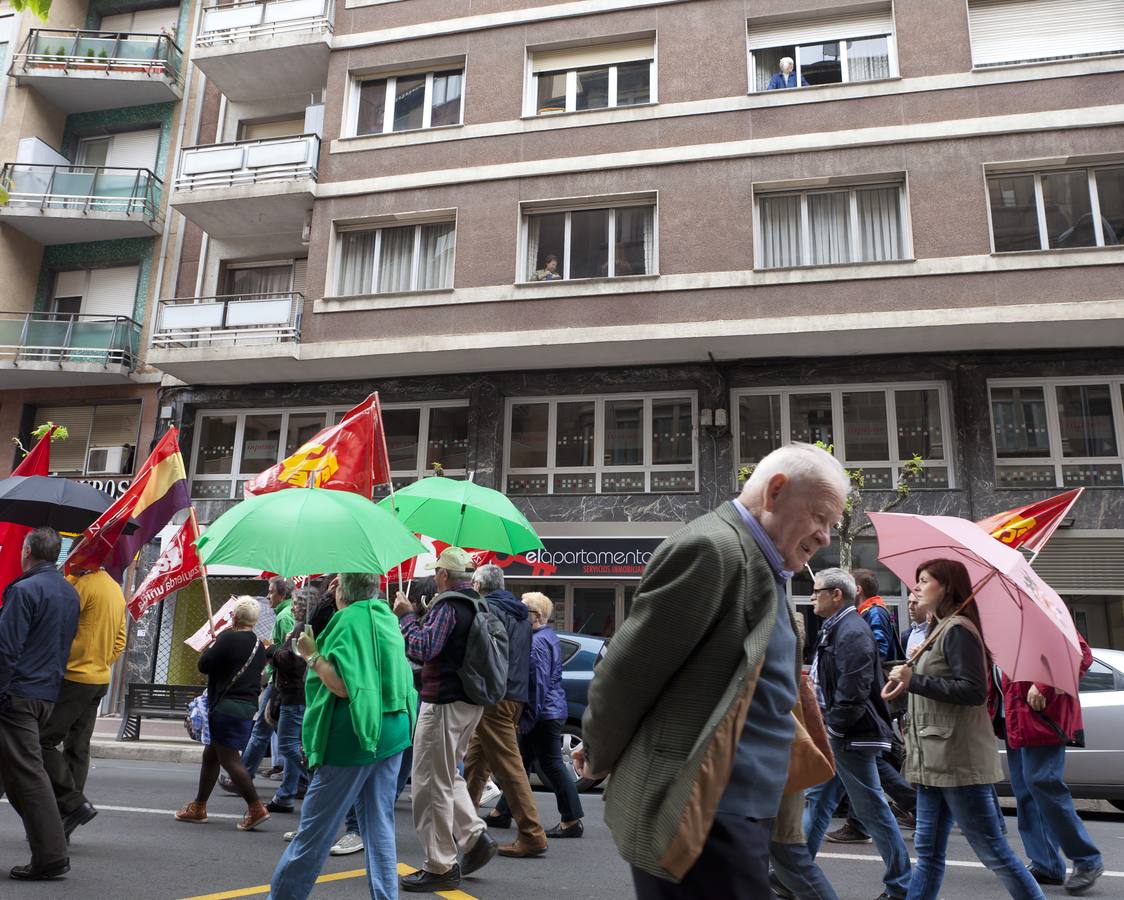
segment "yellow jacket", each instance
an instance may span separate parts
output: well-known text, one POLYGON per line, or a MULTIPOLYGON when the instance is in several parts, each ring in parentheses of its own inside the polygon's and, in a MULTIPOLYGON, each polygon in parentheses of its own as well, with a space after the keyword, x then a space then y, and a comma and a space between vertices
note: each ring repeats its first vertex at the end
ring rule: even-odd
POLYGON ((80 609, 77 633, 73 642, 64 679, 85 684, 108 684, 110 680, 110 667, 126 646, 126 603, 121 588, 107 572, 100 570, 94 573, 67 577, 79 595, 80 609))

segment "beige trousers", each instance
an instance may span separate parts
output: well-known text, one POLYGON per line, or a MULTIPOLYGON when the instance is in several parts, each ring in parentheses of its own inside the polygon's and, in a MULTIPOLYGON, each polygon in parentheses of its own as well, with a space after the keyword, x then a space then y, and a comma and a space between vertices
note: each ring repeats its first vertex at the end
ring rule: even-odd
POLYGON ((445 874, 457 861, 458 853, 470 850, 486 827, 478 815, 458 766, 465 756, 474 731, 483 713, 483 707, 461 702, 434 704, 422 702, 418 716, 413 743, 414 750, 411 774, 412 811, 415 829, 424 853, 423 869, 434 874, 445 874))

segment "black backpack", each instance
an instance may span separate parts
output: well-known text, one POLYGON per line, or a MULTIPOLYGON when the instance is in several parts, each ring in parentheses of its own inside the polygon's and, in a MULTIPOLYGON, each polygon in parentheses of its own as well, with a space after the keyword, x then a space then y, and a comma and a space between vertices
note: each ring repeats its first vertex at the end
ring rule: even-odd
POLYGON ((457 592, 447 592, 444 597, 463 601, 472 605, 474 613, 467 637, 463 663, 457 672, 465 692, 472 703, 484 706, 493 705, 503 700, 506 693, 509 662, 509 638, 505 625, 498 615, 493 612, 485 600, 471 597, 457 592))

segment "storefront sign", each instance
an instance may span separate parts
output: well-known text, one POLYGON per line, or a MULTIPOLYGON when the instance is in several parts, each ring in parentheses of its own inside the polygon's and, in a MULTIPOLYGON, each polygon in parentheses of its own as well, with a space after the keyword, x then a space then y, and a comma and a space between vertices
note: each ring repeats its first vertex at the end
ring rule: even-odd
POLYGON ((115 500, 131 485, 132 477, 115 479, 111 478, 102 479, 88 478, 83 478, 79 480, 107 494, 115 500))
POLYGON ((550 537, 542 539, 546 549, 530 551, 514 556, 497 555, 494 563, 504 569, 507 578, 616 578, 639 579, 655 549, 664 539, 656 537, 550 537))

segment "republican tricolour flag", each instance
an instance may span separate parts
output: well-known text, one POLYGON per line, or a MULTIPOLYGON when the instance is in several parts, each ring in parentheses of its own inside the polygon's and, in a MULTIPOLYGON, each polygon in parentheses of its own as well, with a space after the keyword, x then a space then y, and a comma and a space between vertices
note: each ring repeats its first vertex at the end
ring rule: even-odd
POLYGON ((259 474, 244 486, 247 495, 257 495, 294 487, 317 487, 353 492, 371 498, 375 485, 390 483, 390 468, 377 391, 345 414, 339 423, 317 433, 283 461, 259 474))
POLYGON ((167 524, 176 512, 189 506, 190 500, 185 468, 177 439, 177 429, 171 428, 160 440, 126 491, 84 532, 65 562, 66 573, 103 566, 118 581, 144 544, 156 536, 167 524), (123 532, 131 518, 139 526, 130 535, 123 532))
POLYGON ((1013 549, 1025 549, 1037 555, 1083 493, 1084 488, 1079 488, 1028 505, 998 513, 976 523, 995 538, 1013 549))
POLYGON ((178 530, 147 574, 144 580, 137 588, 128 604, 128 610, 134 620, 139 621, 145 611, 169 594, 180 590, 206 574, 198 557, 195 543, 199 536, 194 517, 189 517, 178 530))

